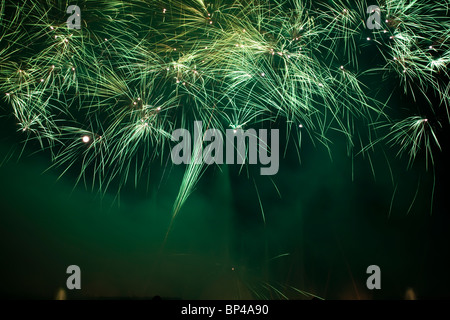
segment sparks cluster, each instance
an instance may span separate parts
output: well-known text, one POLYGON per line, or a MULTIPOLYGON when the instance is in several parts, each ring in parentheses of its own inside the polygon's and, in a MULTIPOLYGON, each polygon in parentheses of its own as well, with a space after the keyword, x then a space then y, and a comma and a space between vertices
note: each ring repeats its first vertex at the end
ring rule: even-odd
MULTIPOLYGON (((84 0, 81 6, 81 29, 67 29, 65 3, 57 0, 1 1, 0 16, 0 90, 7 107, 5 111, 14 116, 20 133, 28 140, 37 140, 43 149, 49 150, 54 164, 66 170, 75 164, 81 164, 80 180, 89 172, 91 182, 104 191, 114 178, 124 183, 132 177, 137 180, 154 161, 164 156, 172 131, 199 120, 208 128, 236 129, 285 124, 290 135, 296 135, 295 143, 301 143, 303 136, 328 148, 331 142, 330 132, 340 132, 348 141, 350 153, 367 152, 380 143, 398 148, 399 152, 409 154, 411 161, 421 154, 432 160, 433 152, 441 147, 436 129, 449 123, 435 114, 447 113, 449 102, 450 23, 447 17, 450 1, 388 0, 380 2, 381 29, 368 30, 365 23, 369 4, 365 1, 335 1, 283 0, 274 1, 228 0, 128 0, 84 0), (401 120, 390 115, 389 99, 377 99, 377 89, 364 84, 368 77, 374 77, 385 91, 401 86, 405 95, 427 97, 435 94, 441 103, 411 107, 410 114, 401 120), (373 65, 363 67, 360 58, 368 54, 373 56, 373 65)), ((187 194, 202 170, 188 167, 180 194, 187 194)))

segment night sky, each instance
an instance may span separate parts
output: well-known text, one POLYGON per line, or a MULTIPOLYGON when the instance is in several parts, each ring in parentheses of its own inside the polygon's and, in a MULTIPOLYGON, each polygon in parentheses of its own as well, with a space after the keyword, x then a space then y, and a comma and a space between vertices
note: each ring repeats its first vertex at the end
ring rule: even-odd
MULTIPOLYGON (((65 287, 67 265, 80 265, 82 273, 82 290, 66 292, 69 298, 117 297, 161 297, 183 299, 243 299, 253 297, 249 287, 270 299, 270 292, 260 285, 265 282, 295 287, 327 299, 402 299, 408 287, 412 287, 419 299, 448 298, 450 260, 448 246, 450 236, 447 196, 449 172, 445 168, 449 154, 439 156, 436 168, 436 184, 433 211, 430 216, 432 175, 421 168, 406 170, 400 160, 397 169, 400 178, 389 218, 390 202, 394 188, 388 176, 378 176, 374 179, 366 161, 359 157, 355 162, 355 182, 351 181, 351 161, 344 155, 336 154, 332 162, 325 152, 305 144, 301 166, 295 155, 282 160, 279 173, 273 178, 281 194, 281 200, 268 178, 262 177, 256 180, 266 218, 264 227, 253 182, 242 175, 238 177, 236 167, 210 168, 178 216, 164 246, 162 245, 170 220, 171 207, 183 169, 175 166, 163 178, 159 187, 152 186, 148 193, 129 187, 120 194, 120 203, 113 191, 103 197, 81 186, 75 187, 71 175, 58 179, 58 170, 48 170, 48 157, 41 153, 5 163, 1 167, 1 291, 2 297, 52 299, 60 287, 65 287), (380 266, 382 274, 382 290, 371 291, 366 288, 366 268, 373 263, 380 266), (419 178, 420 187, 415 203, 407 215, 409 206, 415 194, 419 178), (273 260, 276 255, 290 254, 273 260)), ((289 298, 303 298, 291 290, 285 290, 289 298)), ((4 140, 1 145, 2 152, 8 152, 10 147, 4 140)), ((386 165, 382 156, 373 161, 380 166, 386 165)))
MULTIPOLYGON (((304 134, 301 147, 295 148, 296 132, 290 132, 290 140, 286 142, 286 125, 280 118, 271 126, 280 129, 280 167, 275 176, 259 176, 260 165, 215 165, 209 166, 171 224, 173 208, 187 166, 172 164, 167 156, 153 160, 138 183, 113 181, 104 194, 88 183, 77 182, 80 162, 63 175, 64 167, 53 167, 49 151, 41 149, 37 141, 25 141, 27 136, 18 127, 9 104, 2 97, 0 104, 0 297, 8 299, 54 299, 61 288, 69 299, 139 299, 159 296, 165 299, 310 299, 314 296, 325 299, 404 299, 408 289, 412 289, 417 299, 450 298, 450 212, 448 205, 450 147, 448 119, 442 107, 434 114, 446 123, 438 131, 442 151, 434 148, 434 165, 426 167, 424 154, 420 152, 410 168, 407 153, 399 157, 397 146, 377 145, 370 154, 347 155, 347 143, 341 134, 330 132, 330 153, 321 143, 315 143, 304 134), (381 290, 368 290, 366 268, 377 264, 381 270, 381 290), (68 265, 78 265, 81 269, 81 290, 67 290, 68 265)), ((402 118, 413 109, 423 109, 426 103, 423 97, 413 101, 394 80, 382 81, 380 75, 362 78, 379 101, 389 98, 390 116, 402 118)), ((374 65, 381 58, 366 54, 372 50, 366 47, 360 53, 360 65, 374 65)), ((431 104, 438 107, 440 99, 430 94, 431 104)), ((362 121, 356 125, 365 130, 368 124, 362 121)))

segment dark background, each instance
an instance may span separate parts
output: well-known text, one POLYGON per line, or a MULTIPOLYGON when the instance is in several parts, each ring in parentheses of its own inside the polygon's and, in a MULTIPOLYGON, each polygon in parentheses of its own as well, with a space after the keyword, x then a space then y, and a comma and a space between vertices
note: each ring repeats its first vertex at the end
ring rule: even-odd
MULTIPOLYGON (((82 290, 67 292, 67 298, 140 298, 158 296, 169 299, 187 299, 312 298, 299 294, 300 290, 328 299, 404 299, 407 288, 412 288, 419 299, 449 298, 450 242, 450 222, 448 205, 449 155, 448 125, 438 133, 443 152, 435 150, 435 165, 426 170, 423 153, 409 170, 407 157, 396 157, 397 149, 381 145, 367 156, 359 155, 353 159, 347 155, 345 142, 333 135, 332 159, 325 149, 305 139, 300 149, 301 163, 291 142, 275 177, 259 177, 259 165, 242 171, 236 166, 209 167, 176 218, 166 240, 174 203, 183 177, 184 167, 155 163, 150 166, 150 185, 127 186, 118 194, 116 184, 104 195, 81 184, 75 185, 77 171, 59 178, 63 168, 49 169, 52 160, 46 151, 35 153, 39 147, 29 142, 23 155, 19 158, 25 136, 18 132, 8 106, 2 100, 0 123, 0 297, 53 299, 60 288, 66 288, 67 266, 74 264, 81 267, 82 290), (381 290, 366 289, 367 267, 374 264, 381 267, 381 290), (264 224, 258 194, 264 211, 264 224)), ((395 90, 390 106, 393 118, 426 113, 423 101, 413 101, 394 88, 397 79, 387 84, 370 78, 372 91, 380 91, 380 101, 395 90)), ((361 52, 361 64, 373 65, 372 56, 361 52)), ((448 122, 441 107, 443 122, 448 122)))
MULTIPOLYGON (((194 299, 209 298, 280 298, 277 289, 289 298, 303 298, 291 286, 328 299, 402 299, 407 288, 412 287, 419 299, 448 298, 449 242, 448 187, 448 153, 440 153, 436 160, 435 168, 427 171, 420 159, 412 169, 406 170, 407 159, 394 160, 394 150, 386 149, 394 177, 393 185, 384 155, 380 150, 372 155, 375 173, 374 179, 368 160, 360 156, 355 158, 353 183, 351 159, 346 155, 344 145, 335 144, 332 161, 324 149, 304 141, 301 151, 301 165, 293 148, 289 149, 277 175, 272 177, 280 192, 281 200, 270 178, 256 175, 248 179, 245 172, 239 175, 237 166, 210 167, 177 217, 167 239, 163 245, 184 168, 169 165, 165 173, 158 163, 148 192, 130 187, 123 190, 119 197, 114 190, 103 196, 81 185, 75 186, 75 177, 70 174, 58 179, 61 169, 48 170, 51 161, 45 152, 31 155, 27 153, 17 161, 17 153, 0 167, 1 296, 9 298, 54 298, 58 288, 65 288, 67 266, 74 264, 80 266, 82 273, 82 290, 67 292, 68 298, 120 297, 124 298, 161 296, 167 298, 194 299), (366 268, 373 264, 380 266, 382 274, 382 290, 371 291, 366 288, 366 268), (256 191, 256 183, 267 221, 264 225, 256 191), (433 207, 431 212, 433 173, 436 178, 433 207), (417 197, 409 213, 407 213, 418 187, 417 197), (397 188, 390 213, 391 200, 396 184, 397 188)), ((5 156, 15 149, 21 150, 14 139, 21 139, 20 135, 10 138, 13 124, 3 118, 1 152, 5 156)), ((250 174, 259 172, 258 166, 250 169, 250 174)))

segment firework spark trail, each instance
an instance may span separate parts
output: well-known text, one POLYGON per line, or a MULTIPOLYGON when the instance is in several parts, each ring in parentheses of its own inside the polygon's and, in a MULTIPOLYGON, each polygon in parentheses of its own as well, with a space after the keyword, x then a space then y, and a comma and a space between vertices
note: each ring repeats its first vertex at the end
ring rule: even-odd
MULTIPOLYGON (((340 132, 348 141, 349 155, 357 154, 356 141, 361 143, 361 151, 367 152, 382 143, 398 148, 399 153, 408 153, 411 161, 422 155, 433 164, 433 152, 442 148, 436 128, 445 124, 434 115, 444 110, 448 116, 449 99, 450 23, 447 17, 450 1, 431 2, 419 0, 386 0, 379 5, 383 15, 380 28, 368 36, 365 27, 367 2, 342 0, 327 4, 303 0, 255 1, 235 0, 193 1, 99 1, 87 0, 82 3, 82 30, 68 30, 64 3, 56 0, 11 2, 0 0, 0 91, 26 142, 36 139, 42 149, 50 150, 54 164, 65 173, 73 166, 81 169, 77 180, 106 192, 114 180, 120 187, 130 181, 136 183, 155 160, 162 160, 167 151, 172 130, 198 119, 217 129, 248 128, 266 123, 285 122, 289 132, 300 125, 304 136, 329 148, 332 132, 340 132), (443 103, 414 109, 403 119, 391 120, 387 101, 377 101, 363 79, 370 74, 396 80, 406 96, 427 98, 434 93, 443 103), (371 48, 382 63, 363 70, 359 60, 363 48, 371 48)), ((197 181, 201 171, 188 165, 174 209, 176 214, 197 181)))

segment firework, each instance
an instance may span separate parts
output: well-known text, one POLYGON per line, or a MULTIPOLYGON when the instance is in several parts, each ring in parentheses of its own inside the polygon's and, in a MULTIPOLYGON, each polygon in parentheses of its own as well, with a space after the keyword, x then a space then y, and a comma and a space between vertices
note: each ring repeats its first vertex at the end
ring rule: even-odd
MULTIPOLYGON (((190 129, 194 119, 202 121, 206 127, 222 130, 272 126, 285 122, 287 129, 286 141, 297 131, 299 144, 307 135, 312 143, 318 142, 330 148, 332 132, 340 132, 346 139, 350 155, 371 150, 374 144, 383 142, 409 154, 410 163, 425 149, 424 156, 433 163, 433 152, 442 148, 436 128, 445 124, 435 116, 444 109, 448 116, 449 91, 447 66, 450 60, 450 22, 446 19, 450 2, 404 1, 383 1, 380 6, 382 20, 379 29, 369 31, 366 27, 367 1, 335 1, 331 4, 304 0, 258 1, 94 1, 86 0, 81 6, 81 30, 67 28, 65 3, 56 0, 7 2, 2 0, 0 10, 0 89, 7 106, 7 113, 13 115, 25 142, 37 140, 41 149, 49 150, 55 167, 60 167, 63 174, 73 167, 80 170, 77 180, 106 192, 114 180, 119 182, 119 188, 131 180, 136 185, 150 166, 159 161, 163 163, 169 153, 171 132, 180 127, 190 129), (438 96, 442 103, 409 110, 404 119, 394 121, 389 113, 389 99, 380 101, 365 81, 367 75, 383 77, 387 87, 393 80, 405 95, 430 101, 430 95, 438 96), (365 70, 359 62, 369 48, 375 57, 373 65, 365 70), (380 128, 389 128, 384 136, 380 137, 380 128), (362 150, 355 150, 358 141, 362 150)), ((174 218, 204 171, 203 166, 188 165, 174 208, 174 218)))

